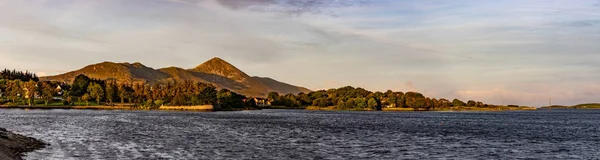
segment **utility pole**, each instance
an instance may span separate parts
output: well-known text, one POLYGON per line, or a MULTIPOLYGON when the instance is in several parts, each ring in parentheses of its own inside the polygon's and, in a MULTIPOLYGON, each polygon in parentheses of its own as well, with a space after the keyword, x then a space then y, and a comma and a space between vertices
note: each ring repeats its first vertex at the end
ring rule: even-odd
POLYGON ((551 113, 551 106, 552 108, 551 101, 551 97, 549 97, 549 110, 551 113))

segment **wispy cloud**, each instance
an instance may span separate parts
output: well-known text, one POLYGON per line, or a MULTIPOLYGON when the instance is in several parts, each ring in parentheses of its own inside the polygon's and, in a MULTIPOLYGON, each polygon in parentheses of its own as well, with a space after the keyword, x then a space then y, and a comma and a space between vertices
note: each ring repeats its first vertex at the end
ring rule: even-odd
POLYGON ((253 75, 268 76, 283 81, 316 89, 353 85, 380 91, 391 89, 404 91, 415 90, 437 97, 471 99, 479 99, 498 104, 512 103, 538 105, 548 96, 567 95, 556 99, 557 103, 569 104, 593 100, 597 92, 598 69, 600 62, 599 47, 595 42, 600 41, 598 2, 586 0, 560 1, 535 0, 529 1, 432 1, 410 0, 401 1, 383 0, 156 0, 142 1, 113 0, 59 0, 55 1, 0 1, 0 67, 27 69, 50 74, 77 69, 87 64, 103 61, 140 61, 153 67, 179 66, 190 68, 214 56, 220 56, 253 75))

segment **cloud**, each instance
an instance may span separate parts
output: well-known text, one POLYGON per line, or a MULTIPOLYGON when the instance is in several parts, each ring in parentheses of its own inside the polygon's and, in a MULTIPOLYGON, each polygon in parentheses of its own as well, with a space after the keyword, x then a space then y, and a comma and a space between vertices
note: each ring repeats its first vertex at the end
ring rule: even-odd
POLYGON ((309 0, 173 0, 129 1, 118 0, 88 1, 62 0, 58 1, 0 1, 0 68, 7 67, 53 74, 80 68, 88 64, 104 61, 129 62, 139 61, 155 68, 174 66, 191 68, 215 56, 222 57, 252 75, 271 77, 278 80, 311 88, 328 88, 349 85, 382 91, 389 89, 400 91, 415 90, 435 97, 471 99, 500 104, 544 104, 547 95, 570 95, 556 102, 568 104, 583 101, 592 101, 598 92, 596 84, 600 57, 598 44, 598 13, 589 1, 578 1, 545 3, 541 0, 525 1, 514 0, 477 2, 465 1, 439 1, 309 0))
POLYGON ((297 14, 312 13, 323 13, 328 12, 336 8, 356 6, 364 5, 372 0, 215 0, 221 5, 234 10, 245 9, 256 11, 269 12, 280 12, 297 15, 297 14))
POLYGON ((232 9, 244 9, 251 6, 265 6, 278 4, 276 0, 242 0, 244 1, 236 0, 217 0, 218 3, 224 6, 228 7, 232 9))
POLYGON ((185 4, 193 4, 191 2, 184 0, 165 0, 165 1, 178 3, 185 4))

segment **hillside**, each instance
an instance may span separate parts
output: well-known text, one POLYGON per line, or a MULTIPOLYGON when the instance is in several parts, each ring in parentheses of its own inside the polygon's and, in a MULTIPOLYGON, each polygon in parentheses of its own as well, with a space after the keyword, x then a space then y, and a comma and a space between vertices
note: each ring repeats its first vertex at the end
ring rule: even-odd
POLYGON ((280 82, 270 78, 266 77, 258 77, 254 76, 256 77, 251 77, 255 80, 265 85, 270 88, 277 88, 279 93, 302 93, 300 92, 307 93, 312 91, 306 88, 294 86, 286 83, 280 82))
POLYGON ((160 71, 155 70, 151 68, 147 67, 140 63, 123 63, 103 62, 96 64, 90 65, 78 70, 55 76, 44 77, 40 77, 40 81, 58 81, 63 82, 70 83, 74 80, 77 75, 83 74, 91 78, 106 80, 110 80, 113 79, 120 83, 149 83, 153 84, 161 81, 170 77, 169 75, 160 71))
POLYGON ((209 83, 220 89, 227 89, 249 96, 265 97, 270 92, 278 92, 282 94, 306 92, 310 92, 310 90, 274 80, 270 78, 251 77, 236 67, 225 61, 219 58, 213 58, 192 69, 185 69, 174 67, 155 69, 147 67, 140 63, 120 63, 106 62, 90 65, 78 70, 55 76, 41 77, 40 80, 45 81, 56 81, 68 83, 72 83, 76 76, 82 74, 92 78, 104 80, 115 80, 120 83, 137 83, 160 84, 166 83, 172 81, 182 81, 189 80, 197 82, 209 83))
POLYGON ((196 76, 215 84, 221 85, 222 87, 237 91, 240 93, 244 93, 248 95, 266 95, 272 91, 284 93, 287 93, 278 88, 271 88, 257 81, 245 73, 229 63, 219 58, 216 57, 212 59, 205 62, 193 69, 188 70, 196 75, 196 76))

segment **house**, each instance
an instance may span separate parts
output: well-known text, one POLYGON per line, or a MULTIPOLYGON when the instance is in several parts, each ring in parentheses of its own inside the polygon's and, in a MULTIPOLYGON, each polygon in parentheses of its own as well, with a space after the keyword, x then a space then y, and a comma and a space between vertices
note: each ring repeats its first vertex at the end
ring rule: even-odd
POLYGON ((257 106, 261 106, 262 107, 266 106, 270 106, 271 104, 267 99, 263 98, 254 98, 255 103, 256 101, 257 106))
POLYGON ((62 95, 62 88, 59 84, 56 88, 57 94, 58 95, 62 95))

